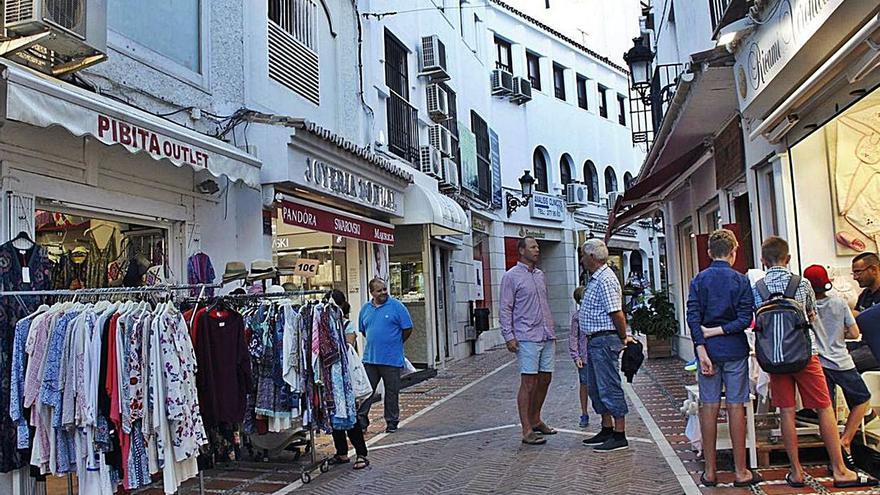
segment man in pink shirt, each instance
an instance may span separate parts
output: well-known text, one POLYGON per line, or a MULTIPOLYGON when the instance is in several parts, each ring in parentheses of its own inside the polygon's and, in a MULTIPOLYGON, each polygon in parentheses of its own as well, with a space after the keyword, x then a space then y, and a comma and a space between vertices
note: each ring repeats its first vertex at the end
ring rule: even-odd
POLYGON ((517 398, 517 403, 522 426, 523 444, 540 445, 546 442, 544 436, 555 434, 556 430, 546 425, 541 418, 541 411, 551 380, 554 365, 555 343, 555 327, 548 302, 547 289, 543 272, 535 266, 540 256, 539 245, 533 237, 524 237, 517 242, 519 262, 504 274, 501 284, 501 300, 500 317, 501 331, 510 352, 516 353, 520 364, 521 382, 517 398))

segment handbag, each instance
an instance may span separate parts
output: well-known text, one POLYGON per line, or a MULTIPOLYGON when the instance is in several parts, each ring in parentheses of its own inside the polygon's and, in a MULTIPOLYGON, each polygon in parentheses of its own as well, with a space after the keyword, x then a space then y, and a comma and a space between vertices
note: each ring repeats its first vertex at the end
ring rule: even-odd
POLYGON ((122 242, 120 253, 117 258, 110 262, 107 267, 107 275, 108 285, 111 287, 119 287, 123 286, 125 276, 128 271, 131 260, 128 254, 128 240, 126 237, 122 242))
POLYGON ((146 273, 143 276, 143 286, 151 286, 160 285, 165 283, 164 270, 164 264, 157 264, 159 265, 154 265, 148 268, 146 273))
POLYGON ((368 398, 373 392, 369 379, 360 357, 351 345, 347 345, 348 359, 348 366, 351 379, 352 387, 356 400, 360 400, 368 398))

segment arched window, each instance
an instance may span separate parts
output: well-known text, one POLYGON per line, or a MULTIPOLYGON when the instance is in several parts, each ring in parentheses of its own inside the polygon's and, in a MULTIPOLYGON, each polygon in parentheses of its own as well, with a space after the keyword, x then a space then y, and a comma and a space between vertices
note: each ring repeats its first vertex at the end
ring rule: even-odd
POLYGON ((606 194, 617 192, 618 188, 617 178, 614 169, 609 165, 605 170, 605 188, 606 194))
POLYGON ((588 186, 588 201, 593 202, 598 202, 599 194, 599 181, 597 171, 595 166, 591 160, 587 160, 584 165, 583 170, 584 183, 588 186))
POLYGON ((535 191, 547 193, 548 191, 548 176, 547 161, 545 156, 545 152, 541 146, 535 149, 533 157, 533 171, 536 182, 534 186, 535 191))
POLYGON ((563 187, 572 182, 572 174, 573 162, 571 156, 566 153, 561 156, 559 164, 560 170, 560 176, 563 187))
POLYGON ((628 190, 632 187, 633 181, 633 177, 631 173, 627 171, 624 175, 624 191, 628 190))

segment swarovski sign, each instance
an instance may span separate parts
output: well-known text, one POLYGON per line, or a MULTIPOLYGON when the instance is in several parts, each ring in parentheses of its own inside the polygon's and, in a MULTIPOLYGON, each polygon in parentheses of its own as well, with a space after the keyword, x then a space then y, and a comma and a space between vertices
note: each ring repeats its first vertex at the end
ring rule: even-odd
POLYGON ((391 212, 396 212, 398 203, 394 190, 359 175, 311 158, 306 158, 306 165, 304 176, 305 181, 319 190, 347 200, 367 205, 379 209, 391 212))
POLYGON ((734 70, 741 110, 747 108, 755 99, 786 66, 845 0, 777 0, 764 10, 763 15, 769 16, 765 22, 757 27, 756 31, 742 42, 737 51, 734 70))

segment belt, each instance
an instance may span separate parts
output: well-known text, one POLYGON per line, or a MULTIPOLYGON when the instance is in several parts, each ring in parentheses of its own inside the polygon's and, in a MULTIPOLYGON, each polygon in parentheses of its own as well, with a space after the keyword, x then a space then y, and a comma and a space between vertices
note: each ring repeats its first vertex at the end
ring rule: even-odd
POLYGON ((618 335, 618 332, 615 330, 608 330, 604 331, 600 331, 591 333, 587 335, 587 338, 590 339, 597 337, 599 337, 609 335, 618 335))

